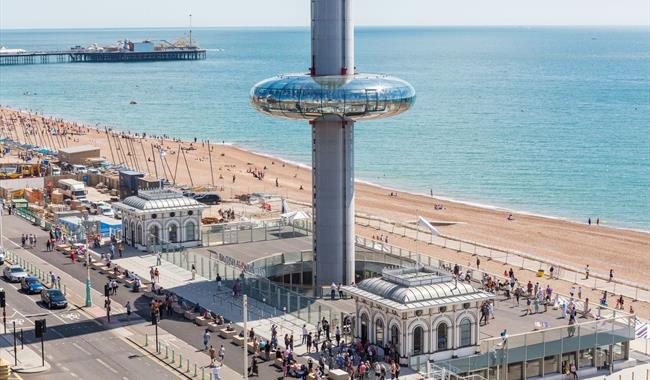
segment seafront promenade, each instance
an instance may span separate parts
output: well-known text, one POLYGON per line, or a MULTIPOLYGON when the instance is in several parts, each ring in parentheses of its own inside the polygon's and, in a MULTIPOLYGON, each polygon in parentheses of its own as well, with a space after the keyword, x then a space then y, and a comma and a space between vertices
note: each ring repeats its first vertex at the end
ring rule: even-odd
MULTIPOLYGON (((650 246, 650 234, 642 232, 582 224, 561 220, 514 213, 514 220, 507 221, 508 211, 490 209, 418 195, 408 194, 358 182, 356 196, 357 213, 393 221, 398 225, 414 226, 418 216, 446 223, 437 227, 443 235, 502 249, 530 254, 540 260, 578 268, 590 263, 593 273, 606 273, 612 268, 616 274, 616 278, 635 283, 644 283, 650 274, 647 263, 650 246)), ((3 108, 0 123, 6 134, 26 143, 41 141, 41 145, 94 144, 101 148, 103 156, 116 163, 122 163, 141 171, 156 174, 176 183, 191 185, 212 185, 227 198, 240 194, 255 192, 271 192, 299 202, 311 203, 311 170, 279 159, 252 153, 236 147, 199 140, 187 142, 159 135, 155 138, 104 130, 3 108), (65 131, 64 137, 47 138, 47 129, 65 131), (250 173, 253 169, 265 172, 261 180, 250 173), (177 168, 171 174, 167 168, 177 168)), ((385 235, 398 236, 393 231, 385 235)), ((429 248, 422 247, 424 253, 429 248)))

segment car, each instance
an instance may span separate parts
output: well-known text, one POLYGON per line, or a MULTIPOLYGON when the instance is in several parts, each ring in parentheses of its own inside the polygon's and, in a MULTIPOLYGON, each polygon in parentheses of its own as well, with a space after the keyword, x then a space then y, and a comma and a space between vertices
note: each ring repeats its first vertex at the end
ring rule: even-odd
POLYGON ((195 200, 205 204, 211 205, 215 205, 221 203, 221 199, 219 195, 215 193, 199 193, 194 196, 195 200))
POLYGON ((36 294, 41 293, 44 287, 38 278, 30 275, 21 279, 21 290, 28 294, 36 294))
POLYGON ((67 300, 64 294, 58 289, 43 289, 41 292, 41 301, 50 309, 58 307, 66 308, 68 304, 67 300))
POLYGON ((101 203, 97 205, 97 210, 99 214, 109 217, 115 217, 115 214, 113 210, 110 205, 103 203, 101 203))
POLYGON ((13 265, 4 267, 3 272, 4 277, 7 281, 16 283, 21 281, 21 279, 28 276, 24 269, 18 265, 13 265))
POLYGON ((0 248, 0 265, 2 265, 4 264, 5 256, 5 252, 4 248, 0 248))
POLYGON ((87 173, 88 171, 87 167, 84 165, 72 165, 72 171, 75 173, 87 173))
POLYGON ((87 173, 92 174, 100 174, 100 171, 96 168, 89 168, 88 170, 87 168, 87 173))

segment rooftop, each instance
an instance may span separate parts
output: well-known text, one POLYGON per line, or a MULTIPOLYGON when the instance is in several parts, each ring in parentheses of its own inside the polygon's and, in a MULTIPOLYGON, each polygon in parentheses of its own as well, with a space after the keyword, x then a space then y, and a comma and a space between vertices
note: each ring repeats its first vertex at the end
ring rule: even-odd
POLYGON ((361 281, 358 285, 344 287, 347 293, 378 303, 395 310, 406 310, 486 300, 494 298, 493 294, 482 291, 467 283, 455 281, 450 275, 444 274, 433 268, 418 266, 394 269, 386 269, 382 270, 382 276, 361 281))
POLYGON ((210 207, 192 198, 187 197, 176 191, 169 189, 158 189, 156 190, 139 191, 137 196, 132 196, 125 198, 122 202, 116 203, 116 207, 121 208, 132 209, 149 212, 174 211, 185 209, 197 209, 210 207))
POLYGON ((83 152, 94 151, 98 150, 101 148, 95 146, 89 145, 77 145, 79 146, 75 146, 63 148, 59 149, 59 152, 70 154, 83 152))

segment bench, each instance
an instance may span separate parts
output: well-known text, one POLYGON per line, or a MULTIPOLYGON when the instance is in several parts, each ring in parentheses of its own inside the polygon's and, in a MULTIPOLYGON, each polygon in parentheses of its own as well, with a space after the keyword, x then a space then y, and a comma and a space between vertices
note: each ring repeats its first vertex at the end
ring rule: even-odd
POLYGON ((238 335, 234 335, 232 338, 232 342, 236 345, 239 346, 243 346, 245 338, 238 335))
POLYGON ((208 322, 207 326, 208 330, 212 332, 216 332, 220 331, 221 326, 216 324, 217 323, 212 322, 208 322))
POLYGON ((283 361, 284 362, 282 358, 276 358, 273 365, 278 368, 282 369, 283 365, 283 361))
POLYGON ((91 269, 96 270, 106 267, 104 263, 102 262, 96 261, 91 263, 91 269))
POLYGON ((198 314, 188 310, 183 313, 184 318, 191 321, 194 321, 198 315, 198 314))
POLYGON ((227 330, 226 328, 222 328, 224 329, 219 330, 219 336, 220 336, 225 339, 231 339, 236 335, 236 331, 234 330, 227 330))
POLYGON ((247 342, 247 348, 248 352, 253 354, 256 353, 256 350, 254 345, 253 342, 249 342, 248 344, 247 342))
POLYGON ((330 370, 327 376, 329 380, 350 380, 350 377, 348 373, 340 369, 334 369, 330 370))
POLYGON ((207 326, 210 321, 210 319, 207 319, 201 316, 197 316, 194 321, 199 326, 207 326))
POLYGON ((173 311, 177 314, 184 314, 184 311, 180 304, 176 303, 175 302, 172 306, 173 311))

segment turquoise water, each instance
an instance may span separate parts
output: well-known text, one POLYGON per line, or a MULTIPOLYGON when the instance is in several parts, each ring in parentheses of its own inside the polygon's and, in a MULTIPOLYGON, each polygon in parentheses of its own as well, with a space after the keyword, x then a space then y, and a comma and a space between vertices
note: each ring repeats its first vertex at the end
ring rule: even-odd
MULTIPOLYGON (((412 83, 419 97, 412 111, 392 119, 356 124, 356 172, 359 179, 412 191, 435 194, 461 200, 580 220, 599 217, 610 225, 650 230, 650 33, 647 28, 357 28, 356 60, 359 71, 391 73, 412 83)), ((305 123, 270 119, 254 112, 248 105, 248 91, 253 84, 276 73, 306 71, 309 65, 310 38, 308 28, 286 29, 195 29, 193 36, 209 53, 206 61, 187 62, 25 65, 0 68, 0 104, 87 122, 106 124, 119 129, 232 142, 241 146, 304 163, 311 162, 309 126, 305 123), (22 95, 27 91, 38 95, 22 95)), ((105 30, 1 31, 0 42, 3 46, 27 49, 53 49, 95 43, 108 44, 120 39, 172 39, 185 33, 175 29, 105 30)))

